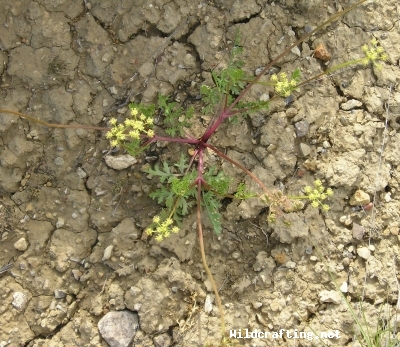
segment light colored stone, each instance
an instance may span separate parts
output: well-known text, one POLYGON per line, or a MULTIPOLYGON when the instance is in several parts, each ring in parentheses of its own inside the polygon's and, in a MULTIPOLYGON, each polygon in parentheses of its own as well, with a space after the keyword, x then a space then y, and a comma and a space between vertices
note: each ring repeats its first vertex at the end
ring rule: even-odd
POLYGON ((294 269, 296 267, 296 263, 292 261, 287 261, 289 262, 285 262, 287 263, 285 264, 287 268, 292 269, 294 269))
POLYGON ((104 251, 102 261, 104 261, 110 259, 112 254, 113 249, 113 245, 111 245, 107 247, 106 248, 104 251))
POLYGON ((340 286, 339 290, 340 288, 341 292, 346 293, 348 292, 348 283, 346 282, 342 282, 344 283, 340 286))
POLYGON ((342 295, 338 292, 333 290, 327 291, 329 290, 324 290, 319 293, 319 295, 320 299, 318 300, 322 303, 329 303, 340 304, 342 297, 342 295))
POLYGON ((349 203, 353 206, 357 206, 362 205, 360 206, 367 205, 370 201, 370 197, 368 194, 361 190, 357 190, 350 199, 349 203))
POLYGON ((340 105, 341 109, 346 110, 346 111, 349 110, 353 109, 357 107, 361 107, 362 106, 362 102, 359 101, 354 99, 351 99, 344 103, 343 103, 340 105))
POLYGON ((358 256, 359 256, 364 259, 367 260, 371 255, 371 251, 366 247, 359 247, 361 248, 357 248, 357 252, 358 256))
POLYGON ((13 295, 13 300, 12 304, 17 310, 21 312, 24 311, 27 305, 28 301, 28 297, 25 293, 21 292, 14 292, 13 295))
POLYGON ((105 161, 108 167, 109 167, 116 170, 120 170, 125 169, 131 166, 136 163, 137 163, 137 159, 127 154, 123 154, 125 155, 118 155, 116 156, 108 155, 105 157, 105 161))
POLYGON ((28 243, 25 238, 20 238, 19 240, 14 243, 14 248, 18 250, 19 251, 25 251, 28 247, 28 243))
POLYGON ((301 143, 300 143, 300 150, 303 156, 306 157, 311 153, 311 148, 307 144, 301 143))
POLYGON ((99 331, 104 340, 108 343, 110 347, 128 347, 136 333, 137 329, 139 325, 138 318, 138 314, 127 311, 113 311, 109 312, 99 321, 98 326, 99 331))

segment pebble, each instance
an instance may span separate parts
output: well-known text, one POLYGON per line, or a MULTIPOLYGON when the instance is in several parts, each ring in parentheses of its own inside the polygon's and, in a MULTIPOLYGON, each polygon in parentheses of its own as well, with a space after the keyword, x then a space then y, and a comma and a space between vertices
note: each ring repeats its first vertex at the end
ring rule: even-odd
POLYGON ((347 282, 343 282, 343 284, 339 287, 341 288, 339 288, 341 292, 346 293, 348 292, 348 284, 347 282))
POLYGON ((311 153, 311 148, 307 144, 301 143, 300 143, 300 150, 303 156, 306 157, 311 153))
POLYGON ((258 309, 258 308, 262 307, 263 304, 260 302, 252 302, 252 305, 254 309, 258 309))
POLYGON ((111 245, 107 247, 106 248, 104 251, 102 261, 104 261, 110 259, 112 254, 113 248, 115 246, 111 245))
POLYGON ((123 154, 125 155, 119 155, 115 156, 107 155, 105 158, 106 165, 111 168, 116 170, 120 170, 125 169, 131 166, 136 163, 137 163, 137 159, 127 154, 123 154))
POLYGON ((371 250, 366 247, 361 247, 357 249, 357 255, 366 260, 371 256, 371 250))
POLYGON ((25 251, 28 247, 28 243, 25 238, 20 238, 19 240, 14 243, 14 248, 18 250, 19 251, 25 251))
POLYGON ((159 347, 167 347, 171 346, 172 340, 171 342, 171 338, 169 335, 165 333, 166 334, 162 334, 155 337, 153 339, 154 346, 159 347))
POLYGON ((78 280, 79 282, 81 275, 82 277, 82 273, 81 271, 77 269, 73 269, 72 272, 73 276, 77 282, 78 280))
POLYGON ((298 112, 296 108, 292 107, 291 107, 287 109, 286 112, 286 116, 290 118, 292 118, 297 115, 298 112))
POLYGON ((310 259, 311 261, 315 262, 319 259, 315 256, 311 256, 310 259))
POLYGON ((361 107, 362 106, 362 102, 359 101, 354 99, 351 99, 346 102, 341 104, 340 106, 342 110, 349 110, 353 109, 357 107, 361 107))
POLYGON ((358 240, 362 240, 364 233, 364 227, 356 223, 353 223, 353 227, 352 234, 353 238, 358 240))
POLYGON ((14 292, 13 295, 13 300, 12 304, 17 310, 21 312, 22 311, 26 308, 28 302, 28 298, 26 294, 22 292, 14 292))
POLYGON ((59 217, 56 223, 56 228, 58 229, 62 228, 65 224, 65 222, 64 218, 60 217, 59 217))
POLYGON ((306 135, 308 133, 309 129, 309 124, 308 122, 303 120, 303 121, 296 122, 294 125, 295 127, 296 137, 302 137, 306 135))
POLYGON ((319 293, 319 295, 320 299, 318 300, 322 303, 329 303, 340 304, 342 297, 342 295, 338 292, 333 290, 329 291, 328 290, 324 290, 319 293))
POLYGON ((138 329, 139 325, 138 315, 135 313, 127 311, 113 311, 107 313, 98 323, 98 328, 101 335, 103 339, 107 342, 110 347, 126 347, 130 346, 130 344, 138 329))
POLYGON ((361 190, 357 190, 350 199, 349 202, 349 204, 353 206, 357 206, 362 205, 360 206, 367 205, 370 201, 370 195, 365 192, 361 190))
POLYGON ((369 244, 368 249, 373 252, 374 250, 375 252, 375 246, 374 245, 370 245, 369 244))
POLYGON ((207 294, 205 301, 204 308, 204 310, 206 313, 210 313, 212 311, 212 307, 213 297, 211 294, 207 294))
POLYGON ((292 261, 287 261, 289 262, 286 262, 285 266, 290 269, 294 269, 296 267, 296 263, 292 261))

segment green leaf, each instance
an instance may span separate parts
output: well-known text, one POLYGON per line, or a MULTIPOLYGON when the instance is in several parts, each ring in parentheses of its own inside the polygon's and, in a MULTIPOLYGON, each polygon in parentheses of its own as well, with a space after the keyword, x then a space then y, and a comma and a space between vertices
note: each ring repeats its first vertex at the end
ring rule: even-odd
POLYGON ((220 212, 219 214, 219 210, 221 207, 221 203, 216 199, 214 194, 210 191, 209 191, 205 193, 204 192, 202 201, 203 201, 205 208, 207 212, 207 215, 211 223, 215 233, 218 235, 221 233, 222 229, 221 219, 222 219, 220 212))

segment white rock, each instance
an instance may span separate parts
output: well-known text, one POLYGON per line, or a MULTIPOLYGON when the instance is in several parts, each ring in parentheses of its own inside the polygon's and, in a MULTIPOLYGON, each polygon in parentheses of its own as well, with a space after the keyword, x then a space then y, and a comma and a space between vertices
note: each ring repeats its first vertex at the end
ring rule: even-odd
POLYGON ((294 269, 296 267, 296 263, 292 261, 287 261, 289 262, 286 262, 285 266, 290 269, 294 269))
POLYGON ((375 246, 373 245, 369 245, 368 248, 370 251, 375 251, 375 246))
POLYGON ((366 247, 359 247, 361 248, 357 248, 357 252, 358 256, 359 256, 364 259, 367 260, 371 255, 371 251, 366 247))
POLYGON ((320 299, 318 300, 322 303, 329 303, 340 304, 342 297, 342 295, 338 292, 333 290, 329 291, 328 290, 324 290, 319 293, 319 295, 320 299))
POLYGON ((315 262, 319 259, 315 256, 311 256, 310 259, 311 261, 315 262))
POLYGON ((361 190, 357 190, 354 194, 350 199, 349 204, 350 202, 350 205, 355 206, 362 205, 360 206, 367 205, 370 201, 370 197, 368 194, 361 190))
POLYGON ((207 313, 210 313, 212 311, 212 307, 213 297, 211 294, 207 294, 205 301, 204 307, 204 311, 207 313))
POLYGON ((113 245, 111 245, 107 247, 106 248, 104 251, 102 261, 104 261, 110 259, 112 254, 113 249, 113 245))
POLYGON ((341 109, 346 110, 350 110, 357 107, 361 107, 362 106, 362 102, 359 101, 354 99, 350 99, 352 100, 349 100, 345 103, 343 103, 340 105, 341 109))
POLYGON ((28 244, 25 238, 20 238, 19 240, 14 243, 14 248, 18 250, 19 251, 24 251, 28 248, 28 244))
POLYGON ((254 309, 258 309, 258 308, 262 307, 263 304, 260 302, 252 302, 252 305, 254 309))
POLYGON ((127 154, 123 154, 125 155, 118 155, 116 156, 108 155, 105 157, 105 161, 108 167, 109 167, 116 170, 120 170, 125 169, 136 163, 137 163, 137 159, 127 154))
POLYGON ((58 229, 62 228, 65 224, 65 222, 64 218, 60 217, 59 217, 56 223, 56 228, 58 229))
POLYGON ((348 292, 348 284, 347 282, 343 282, 343 283, 340 287, 341 292, 346 293, 348 292))
POLYGON ((13 295, 13 300, 12 305, 19 311, 23 311, 26 307, 28 302, 28 298, 26 294, 22 292, 14 292, 13 295))

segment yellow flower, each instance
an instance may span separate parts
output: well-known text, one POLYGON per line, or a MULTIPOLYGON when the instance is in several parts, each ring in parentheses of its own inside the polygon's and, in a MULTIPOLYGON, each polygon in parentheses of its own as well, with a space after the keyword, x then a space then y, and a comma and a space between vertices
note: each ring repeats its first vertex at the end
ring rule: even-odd
POLYGON ((111 118, 109 122, 111 125, 115 125, 117 123, 117 119, 115 118, 111 118))
POLYGON ((138 110, 135 108, 134 107, 131 111, 131 113, 134 117, 135 116, 138 114, 138 110))

